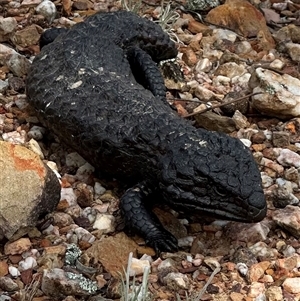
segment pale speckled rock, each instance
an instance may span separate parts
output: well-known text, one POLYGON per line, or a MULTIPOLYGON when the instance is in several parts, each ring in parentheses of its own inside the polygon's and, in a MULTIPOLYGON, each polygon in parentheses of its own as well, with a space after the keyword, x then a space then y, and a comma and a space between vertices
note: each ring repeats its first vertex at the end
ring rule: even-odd
POLYGON ((246 276, 249 270, 248 266, 244 263, 238 263, 237 262, 236 267, 238 271, 242 276, 246 276))
POLYGON ((30 65, 30 61, 24 56, 18 53, 13 49, 5 45, 1 44, 0 45, 0 64, 7 66, 11 72, 15 75, 19 77, 26 75, 29 69, 30 65))
POLYGON ((245 74, 247 72, 246 68, 242 65, 238 65, 237 63, 233 62, 223 63, 218 69, 217 68, 216 75, 222 75, 231 78, 233 78, 237 76, 241 76, 245 74))
POLYGON ((262 184, 263 188, 267 188, 271 186, 272 184, 273 186, 274 181, 272 177, 268 176, 265 172, 261 172, 262 184))
POLYGON ((278 158, 277 159, 277 160, 281 165, 286 166, 293 166, 297 168, 299 168, 300 166, 300 155, 295 152, 288 149, 282 149, 278 158))
POLYGON ((25 144, 26 140, 26 132, 23 130, 19 131, 15 131, 1 134, 4 141, 13 143, 14 144, 25 144))
POLYGON ((21 4, 22 7, 35 7, 41 3, 43 1, 41 0, 23 0, 21 4))
POLYGON ((264 295, 266 288, 264 283, 254 282, 250 285, 248 293, 248 297, 252 298, 256 298, 255 300, 259 300, 258 297, 259 299, 260 295, 264 295))
POLYGON ((282 178, 277 178, 276 180, 277 188, 274 192, 274 196, 273 203, 275 207, 283 208, 287 206, 288 205, 294 205, 299 203, 299 199, 294 195, 294 187, 296 191, 297 187, 298 188, 297 184, 286 180, 282 178))
POLYGON ((235 122, 236 126, 237 129, 246 128, 249 124, 248 120, 247 122, 247 117, 242 114, 239 110, 236 110, 233 116, 232 117, 233 121, 235 122))
POLYGON ((284 68, 283 67, 285 66, 285 64, 282 60, 278 59, 275 59, 274 61, 270 63, 270 67, 276 69, 280 70, 284 68))
POLYGON ((55 212, 53 215, 53 225, 55 225, 59 227, 60 228, 67 226, 68 226, 74 223, 74 222, 70 215, 62 212, 55 212))
POLYGON ((285 169, 284 174, 284 178, 287 180, 291 181, 295 183, 299 186, 300 181, 300 177, 298 169, 294 168, 296 167, 292 167, 288 169, 285 169))
POLYGON ((79 274, 68 273, 61 269, 55 268, 50 270, 45 269, 43 272, 43 276, 41 285, 41 289, 46 295, 55 298, 62 298, 65 296, 72 295, 87 296, 95 293, 97 289, 96 283, 91 281, 79 274))
POLYGON ((94 235, 93 235, 87 230, 81 227, 78 227, 74 229, 74 231, 78 238, 78 241, 84 241, 89 243, 93 243, 95 240, 96 239, 94 235))
POLYGON ((300 60, 300 45, 297 43, 287 43, 286 45, 287 51, 289 55, 294 62, 298 62, 299 64, 300 60))
POLYGON ((292 256, 285 258, 280 258, 275 261, 275 268, 278 269, 284 269, 289 272, 291 272, 294 270, 299 268, 300 266, 300 255, 296 254, 293 254, 292 256))
POLYGON ((18 24, 15 18, 11 17, 3 18, 5 17, 0 16, 0 42, 8 41, 16 29, 18 24))
POLYGON ((220 264, 218 259, 213 257, 205 257, 203 261, 211 270, 215 270, 216 268, 220 268, 220 264))
POLYGON ((27 233, 30 229, 36 225, 39 217, 53 211, 56 207, 59 201, 61 188, 58 180, 54 173, 43 163, 37 155, 23 146, 15 145, 5 142, 0 142, 0 158, 5 158, 5 160, 0 160, 0 168, 1 172, 0 179, 1 184, 0 195, 1 202, 0 205, 0 222, 2 233, 5 237, 12 240, 20 237, 27 233))
POLYGON ((60 201, 64 201, 67 202, 69 207, 77 205, 77 197, 74 192, 73 188, 62 188, 61 191, 60 201))
POLYGON ((79 167, 76 173, 76 177, 83 182, 87 182, 88 179, 95 170, 95 169, 92 165, 87 162, 86 163, 79 167))
POLYGON ((106 190, 99 182, 95 182, 94 189, 94 190, 96 196, 100 196, 104 194, 106 191, 106 190))
POLYGON ((283 289, 288 292, 293 294, 297 294, 300 293, 300 277, 296 277, 294 278, 289 278, 285 279, 285 280, 282 285, 283 289))
POLYGON ((266 243, 262 242, 257 242, 257 243, 249 247, 249 249, 256 257, 260 257, 262 261, 263 260, 271 260, 277 258, 279 254, 277 250, 268 246, 266 243))
POLYGON ((176 265, 175 261, 171 258, 168 258, 164 260, 159 262, 158 266, 157 264, 157 269, 160 273, 161 272, 165 273, 165 271, 177 271, 176 266, 176 265))
POLYGON ((40 146, 36 140, 32 139, 31 138, 27 144, 28 149, 29 149, 35 153, 42 159, 44 159, 44 155, 40 146))
POLYGON ((168 273, 166 276, 162 278, 162 282, 170 289, 174 291, 176 291, 180 289, 188 289, 189 285, 189 279, 187 275, 177 272, 170 272, 172 273, 168 273))
POLYGON ((249 139, 245 139, 243 138, 239 140, 247 147, 250 148, 252 144, 252 143, 249 139))
POLYGON ((271 170, 267 170, 264 172, 268 173, 269 176, 273 171, 275 174, 276 175, 282 175, 284 171, 284 167, 276 162, 269 159, 263 157, 260 163, 262 165, 266 167, 271 170))
POLYGON ((198 72, 209 72, 212 67, 212 65, 211 61, 207 58, 202 58, 204 59, 200 59, 197 63, 195 67, 195 71, 198 72))
POLYGON ((178 246, 181 247, 191 247, 195 238, 196 237, 191 236, 187 236, 185 237, 179 238, 178 241, 178 246))
POLYGON ((2 93, 2 94, 6 91, 9 86, 9 85, 8 81, 0 80, 0 93, 2 93))
POLYGON ((132 259, 129 271, 130 276, 136 276, 143 275, 145 267, 150 269, 150 262, 148 260, 144 260, 133 258, 132 259))
POLYGON ((236 223, 229 223, 227 227, 226 232, 229 238, 233 239, 231 240, 236 240, 254 243, 265 240, 266 239, 269 232, 270 232, 270 228, 265 224, 261 222, 252 224, 236 223))
POLYGON ((212 91, 200 85, 197 85, 194 90, 194 92, 195 96, 202 100, 202 101, 207 102, 212 100, 213 99, 219 99, 218 95, 212 91))
POLYGON ((289 205, 285 207, 285 208, 274 211, 273 219, 278 225, 286 230, 296 237, 300 239, 300 208, 295 206, 289 205))
POLYGON ((81 216, 87 218, 89 220, 90 224, 93 224, 95 222, 97 214, 97 210, 93 208, 89 207, 85 207, 87 208, 84 208, 84 210, 82 210, 81 216))
POLYGON ((239 89, 244 90, 248 89, 248 85, 251 75, 250 73, 246 73, 241 76, 236 76, 231 79, 231 84, 232 82, 233 86, 234 84, 236 89, 241 88, 239 89))
POLYGON ((266 296, 269 301, 279 301, 283 300, 283 297, 282 288, 278 286, 272 286, 268 288, 266 292, 266 296))
POLYGON ((56 16, 57 11, 56 8, 55 4, 51 1, 49 0, 45 0, 39 4, 36 8, 36 12, 44 16, 45 18, 48 22, 50 24, 52 23, 56 16))
POLYGON ((20 272, 19 271, 16 267, 12 266, 9 266, 8 271, 9 269, 9 274, 14 278, 16 278, 20 276, 20 272))
POLYGON ((242 41, 236 44, 236 48, 235 53, 238 54, 243 54, 248 53, 253 50, 251 44, 247 41, 242 41))
POLYGON ((113 215, 103 214, 98 214, 96 217, 96 219, 93 225, 93 229, 96 229, 101 230, 105 233, 111 233, 115 231, 114 222, 115 222, 115 218, 113 215))
POLYGON ((31 256, 30 256, 26 258, 25 259, 20 261, 19 264, 19 270, 20 272, 30 269, 36 268, 37 266, 37 262, 35 258, 31 256))
POLYGON ((249 86, 253 88, 253 92, 261 92, 264 94, 259 94, 252 97, 252 104, 255 109, 269 116, 272 116, 280 118, 288 118, 295 117, 300 115, 300 80, 287 74, 282 75, 272 71, 261 68, 257 68, 252 75, 249 82, 249 86))
POLYGON ((294 249, 292 246, 288 245, 282 252, 282 254, 286 257, 288 257, 296 253, 295 247, 294 249))
POLYGON ((213 30, 213 37, 215 37, 217 41, 218 40, 227 40, 233 43, 236 41, 237 35, 236 33, 230 30, 219 28, 213 30))

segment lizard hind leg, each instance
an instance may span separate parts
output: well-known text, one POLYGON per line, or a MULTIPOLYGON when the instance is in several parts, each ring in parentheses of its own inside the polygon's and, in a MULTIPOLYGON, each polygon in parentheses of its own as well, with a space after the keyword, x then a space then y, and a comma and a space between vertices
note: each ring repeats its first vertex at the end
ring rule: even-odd
POLYGON ((166 101, 166 90, 163 78, 159 69, 157 65, 153 60, 150 55, 140 48, 138 47, 131 47, 126 51, 128 61, 129 61, 132 72, 137 82, 143 86, 146 89, 150 90, 154 96, 166 101))

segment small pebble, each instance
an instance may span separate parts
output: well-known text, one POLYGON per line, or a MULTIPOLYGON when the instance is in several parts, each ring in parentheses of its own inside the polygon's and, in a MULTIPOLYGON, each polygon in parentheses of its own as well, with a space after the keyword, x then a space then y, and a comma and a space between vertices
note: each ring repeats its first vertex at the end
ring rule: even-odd
POLYGON ((20 272, 17 268, 13 266, 9 266, 8 270, 9 270, 10 275, 14 278, 18 278, 16 277, 20 276, 20 272))
POLYGON ((57 12, 55 4, 51 1, 49 0, 45 0, 39 4, 36 8, 36 12, 44 16, 45 18, 48 22, 50 24, 54 21, 57 12))
POLYGON ((19 271, 21 272, 26 270, 35 268, 37 265, 37 260, 36 262, 35 258, 31 257, 27 257, 26 259, 19 262, 19 271))
POLYGON ((236 267, 238 271, 242 276, 246 276, 248 272, 248 268, 245 263, 240 262, 236 264, 236 267))

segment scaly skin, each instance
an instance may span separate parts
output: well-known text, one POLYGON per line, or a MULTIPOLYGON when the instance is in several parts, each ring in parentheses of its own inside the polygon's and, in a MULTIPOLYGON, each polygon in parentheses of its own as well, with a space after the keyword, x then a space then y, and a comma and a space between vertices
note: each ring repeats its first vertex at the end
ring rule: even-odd
POLYGON ((85 22, 76 25, 70 30, 59 35, 53 42, 44 47, 33 63, 27 79, 27 93, 29 102, 35 107, 42 122, 68 145, 78 152, 99 170, 108 173, 133 186, 121 197, 121 207, 127 225, 142 235, 150 245, 158 251, 174 251, 177 247, 177 240, 161 226, 158 220, 145 208, 145 200, 151 198, 152 193, 159 193, 167 204, 181 210, 245 222, 257 222, 263 219, 266 213, 266 204, 262 189, 260 173, 250 152, 240 141, 223 134, 194 128, 190 122, 179 117, 164 99, 165 88, 155 62, 176 56, 177 52, 175 46, 159 26, 132 13, 121 11, 112 13, 100 13, 88 18, 85 22))

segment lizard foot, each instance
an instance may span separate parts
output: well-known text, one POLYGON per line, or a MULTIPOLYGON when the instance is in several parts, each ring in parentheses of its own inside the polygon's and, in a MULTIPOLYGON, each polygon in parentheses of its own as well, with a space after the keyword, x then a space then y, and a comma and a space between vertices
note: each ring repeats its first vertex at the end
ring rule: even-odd
POLYGON ((161 231, 157 231, 148 234, 146 238, 146 243, 154 249, 157 254, 159 254, 162 252, 174 252, 178 251, 178 242, 177 240, 172 234, 165 230, 161 231))

